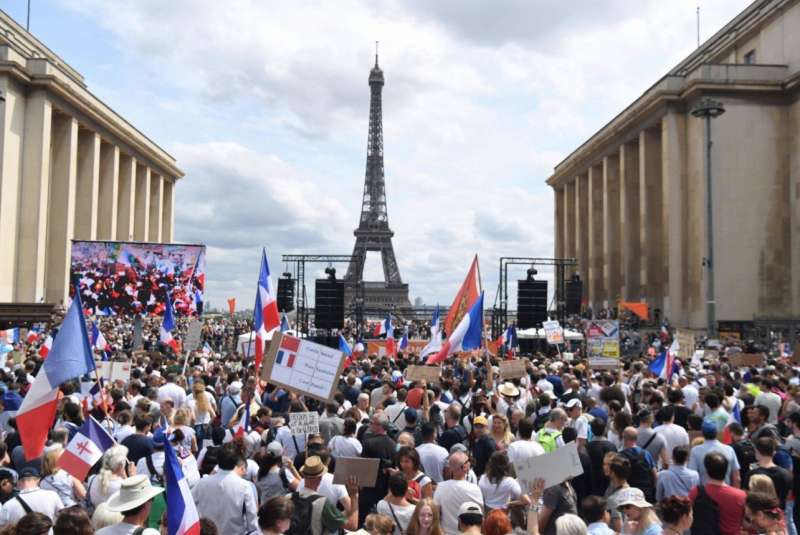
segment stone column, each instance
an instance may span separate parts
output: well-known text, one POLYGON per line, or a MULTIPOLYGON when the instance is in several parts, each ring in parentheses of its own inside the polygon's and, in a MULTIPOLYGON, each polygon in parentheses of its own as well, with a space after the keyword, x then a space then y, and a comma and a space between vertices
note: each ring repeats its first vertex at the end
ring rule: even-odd
POLYGON ((140 162, 136 162, 136 193, 134 215, 134 239, 137 241, 147 241, 149 237, 149 226, 150 178, 150 169, 144 164, 140 162))
POLYGON ((619 176, 619 154, 615 154, 604 157, 603 162, 603 255, 602 261, 605 291, 604 296, 607 306, 614 306, 620 295, 620 214, 619 197, 620 193, 619 176))
POLYGON ((587 181, 588 199, 588 263, 587 294, 590 305, 595 309, 601 306, 604 298, 604 284, 602 263, 603 251, 603 215, 604 211, 603 194, 603 165, 596 165, 589 168, 587 181))
POLYGON ((686 198, 686 118, 684 114, 676 111, 668 111, 661 121, 662 205, 662 252, 664 281, 664 315, 669 318, 673 325, 687 326, 686 307, 684 290, 687 286, 685 228, 685 220, 687 216, 686 198))
POLYGON ((572 181, 566 183, 564 187, 565 202, 564 219, 564 236, 565 240, 564 253, 564 258, 573 258, 575 254, 575 183, 572 181))
POLYGON ((28 98, 26 108, 22 168, 23 178, 20 191, 18 229, 19 235, 16 273, 17 277, 14 300, 22 302, 35 302, 44 297, 45 277, 45 257, 48 219, 47 215, 50 183, 50 152, 52 125, 52 107, 45 92, 36 90, 28 98))
POLYGON ((790 254, 792 306, 792 315, 800 318, 800 101, 796 100, 790 107, 789 116, 789 122, 793 135, 788 150, 790 161, 789 175, 790 183, 790 239, 791 247, 790 254))
POLYGON ((586 265, 588 257, 588 225, 587 218, 588 210, 587 206, 588 196, 587 191, 588 183, 586 175, 577 175, 575 178, 575 217, 574 221, 575 229, 575 256, 578 261, 578 267, 577 271, 580 275, 585 284, 588 270, 586 265))
POLYGON ((174 192, 175 182, 174 180, 170 180, 165 177, 163 184, 164 191, 163 196, 162 223, 162 241, 166 243, 171 243, 173 240, 174 218, 174 192))
POLYGON ((100 151, 101 139, 97 133, 81 129, 78 135, 78 150, 77 154, 78 162, 76 186, 75 221, 75 239, 86 240, 95 240, 97 236, 98 204, 99 190, 100 158, 100 151))
POLYGON ((97 236, 99 240, 117 240, 118 214, 119 176, 120 155, 118 146, 102 142, 100 152, 100 160, 98 229, 97 236))
POLYGON ((52 136, 50 198, 48 215, 50 223, 47 234, 46 263, 46 280, 45 301, 54 303, 65 302, 68 294, 68 280, 71 240, 74 237, 78 143, 78 122, 73 118, 65 115, 53 114, 52 136))
POLYGON ((647 301, 651 309, 660 308, 663 312, 664 281, 666 261, 664 257, 665 251, 662 241, 662 193, 661 128, 652 128, 641 131, 639 137, 639 184, 640 202, 639 215, 640 219, 639 232, 641 259, 640 295, 647 301))
POLYGON ((163 176, 151 172, 150 181, 150 204, 149 227, 149 241, 158 242, 162 242, 162 222, 163 200, 163 176))
POLYGON ((120 154, 119 177, 118 220, 117 239, 123 241, 130 241, 134 239, 134 219, 136 200, 136 162, 134 158, 128 155, 120 154))
POLYGON ((564 227, 565 208, 564 204, 565 200, 565 194, 564 185, 554 187, 555 205, 554 213, 555 257, 560 258, 564 257, 565 243, 565 225, 564 227))
POLYGON ((23 190, 22 170, 23 166, 23 150, 25 138, 25 94, 23 88, 17 88, 8 78, 8 84, 2 89, 5 102, 0 107, 0 244, 4 244, 0 256, 0 302, 14 302, 14 290, 17 286, 17 240, 18 224, 23 216, 20 212, 20 196, 23 190))
POLYGON ((623 282, 622 296, 625 300, 638 301, 640 297, 640 219, 639 214, 640 206, 639 183, 639 150, 638 143, 634 142, 621 145, 619 157, 620 161, 620 168, 621 262, 623 282))

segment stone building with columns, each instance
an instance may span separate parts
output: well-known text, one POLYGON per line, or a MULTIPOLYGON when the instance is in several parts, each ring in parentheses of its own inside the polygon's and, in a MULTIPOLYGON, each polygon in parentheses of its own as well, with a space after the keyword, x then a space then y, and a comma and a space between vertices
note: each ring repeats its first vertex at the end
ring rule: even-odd
POLYGON ((800 0, 756 0, 555 167, 547 182, 555 193, 555 257, 576 257, 579 261, 579 273, 584 282, 584 298, 592 308, 614 306, 618 300, 645 301, 675 325, 696 328, 706 328, 706 199, 704 121, 690 114, 700 97, 709 96, 723 103, 725 113, 712 121, 713 218, 716 315, 718 322, 750 322, 756 317, 800 317, 800 0))
POLYGON ((5 13, 0 11, 0 128, 0 302, 58 302, 66 298, 71 239, 171 242, 173 238, 176 181, 184 175, 171 156, 90 92, 82 76, 5 13))

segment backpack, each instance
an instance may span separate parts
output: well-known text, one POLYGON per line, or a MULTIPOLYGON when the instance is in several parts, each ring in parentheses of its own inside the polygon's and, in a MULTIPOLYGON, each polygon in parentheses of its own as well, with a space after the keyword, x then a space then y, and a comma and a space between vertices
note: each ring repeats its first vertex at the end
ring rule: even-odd
POLYGON ((642 449, 638 455, 629 450, 625 450, 621 452, 630 462, 631 469, 628 479, 628 484, 632 487, 639 488, 645 495, 646 500, 655 504, 655 482, 653 477, 652 470, 646 459, 646 450, 642 449))
POLYGON ((741 484, 746 488, 749 477, 751 466, 757 462, 754 444, 749 439, 744 439, 734 444, 734 448, 740 467, 741 484))
POLYGON ((319 494, 312 494, 304 497, 297 491, 291 493, 291 500, 293 504, 293 511, 290 526, 284 535, 307 535, 312 532, 311 525, 313 506, 314 502, 322 498, 319 494))
POLYGON ((720 535, 720 512, 718 504, 709 496, 705 489, 705 485, 697 485, 697 495, 694 501, 693 508, 693 523, 691 527, 691 531, 692 535, 720 535))
POLYGON ((557 439, 562 435, 561 431, 557 431, 547 428, 543 428, 537 432, 536 440, 544 449, 545 453, 549 453, 554 451, 558 448, 557 439))

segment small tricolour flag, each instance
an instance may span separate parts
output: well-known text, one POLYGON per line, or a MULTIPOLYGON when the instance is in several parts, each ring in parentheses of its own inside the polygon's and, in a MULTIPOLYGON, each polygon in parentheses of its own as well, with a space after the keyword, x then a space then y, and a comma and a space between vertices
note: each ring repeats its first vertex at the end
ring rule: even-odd
POLYGON ((295 363, 298 349, 299 351, 300 340, 289 336, 284 336, 281 341, 276 356, 276 364, 288 368, 293 368, 295 363))
POLYGON ((101 458, 104 452, 112 446, 115 442, 112 437, 91 415, 78 430, 58 460, 57 465, 79 480, 84 480, 89 471, 101 458))
POLYGON ((49 333, 40 346, 38 353, 43 360, 47 358, 53 343, 53 338, 49 333))
POLYGON ((166 295, 166 303, 163 320, 160 330, 160 339, 161 343, 172 348, 175 353, 178 353, 178 346, 177 342, 173 337, 171 331, 175 330, 175 323, 172 309, 172 305, 169 294, 168 292, 166 295))
POLYGON ((409 332, 405 331, 399 343, 399 350, 404 350, 408 347, 409 343, 408 333, 409 332))
POLYGON ((167 535, 200 535, 200 522, 199 515, 188 484, 179 461, 171 444, 166 440, 164 451, 165 458, 163 471, 166 489, 167 535))

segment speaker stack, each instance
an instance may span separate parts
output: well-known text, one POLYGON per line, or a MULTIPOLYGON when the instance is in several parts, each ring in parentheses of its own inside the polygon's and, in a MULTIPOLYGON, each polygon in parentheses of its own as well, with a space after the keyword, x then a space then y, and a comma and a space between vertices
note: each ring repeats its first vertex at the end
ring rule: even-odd
POLYGON ((315 327, 321 329, 339 329, 343 328, 344 322, 344 280, 329 279, 317 279, 315 282, 315 327))
POLYGON ((541 327, 541 323, 548 320, 547 305, 548 282, 537 280, 518 280, 517 305, 517 327, 523 329, 535 327, 541 327))
POLYGON ((290 312, 294 310, 294 280, 290 277, 278 278, 277 299, 277 303, 279 312, 290 312))
POLYGON ((583 294, 583 284, 580 278, 576 277, 566 282, 566 294, 565 298, 566 302, 566 313, 569 315, 579 315, 581 312, 581 306, 583 294))

